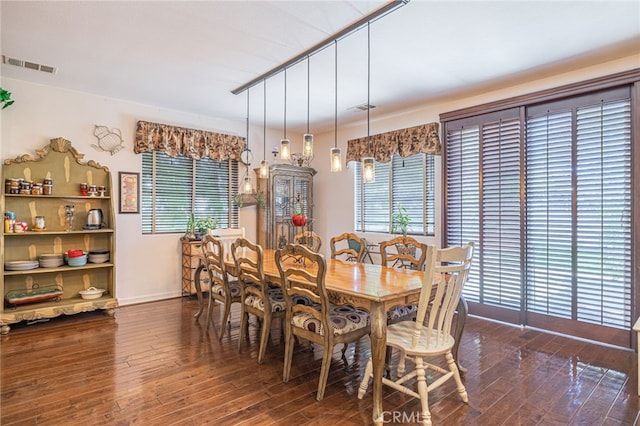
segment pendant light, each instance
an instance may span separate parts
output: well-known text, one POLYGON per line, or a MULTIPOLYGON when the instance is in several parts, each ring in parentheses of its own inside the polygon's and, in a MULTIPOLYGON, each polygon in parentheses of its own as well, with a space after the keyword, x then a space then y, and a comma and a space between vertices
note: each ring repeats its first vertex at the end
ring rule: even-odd
MULTIPOLYGON (((367 142, 369 154, 371 156, 370 135, 370 111, 371 107, 370 102, 370 22, 367 22, 367 142)), ((375 173, 374 158, 370 156, 362 158, 362 168, 363 172, 362 175, 364 183, 370 183, 375 182, 375 173)))
POLYGON ((283 128, 284 132, 283 138, 280 142, 280 158, 284 161, 289 161, 291 157, 291 150, 290 141, 286 135, 286 122, 287 90, 287 70, 285 67, 284 72, 284 124, 283 128))
POLYGON ((263 108, 263 159, 260 166, 259 172, 259 176, 262 180, 268 178, 269 170, 268 162, 266 159, 266 79, 263 83, 264 92, 263 99, 264 103, 263 108))
MULTIPOLYGON (((245 176, 243 184, 242 189, 245 194, 252 194, 252 185, 251 178, 248 173, 249 173, 249 164, 246 164, 245 176)), ((247 88, 247 108, 246 131, 246 150, 250 152, 249 145, 249 98, 250 90, 251 89, 247 88)))
POLYGON ((302 153, 305 157, 309 158, 313 158, 313 144, 314 136, 310 133, 309 128, 309 122, 310 100, 310 58, 311 57, 307 56, 307 81, 308 85, 307 96, 307 132, 303 136, 303 142, 302 153))
POLYGON ((338 117, 338 97, 337 99, 338 91, 338 57, 337 40, 334 41, 335 51, 335 98, 334 121, 334 146, 331 150, 330 159, 330 167, 331 172, 338 172, 342 171, 342 166, 341 149, 337 147, 338 117))

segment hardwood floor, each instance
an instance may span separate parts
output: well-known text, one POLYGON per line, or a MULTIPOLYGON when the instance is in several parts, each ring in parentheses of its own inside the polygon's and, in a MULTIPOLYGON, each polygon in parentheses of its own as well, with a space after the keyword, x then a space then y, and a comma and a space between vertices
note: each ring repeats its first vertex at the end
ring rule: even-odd
MULTIPOLYGON (((118 308, 115 321, 101 311, 61 318, 35 325, 15 324, 10 334, 0 337, 1 365, 1 425, 131 425, 203 425, 273 424, 286 425, 372 425, 371 390, 361 401, 357 399, 358 385, 369 354, 368 337, 351 346, 342 360, 339 345, 335 350, 324 401, 315 401, 322 348, 295 347, 291 382, 282 383, 283 352, 279 324, 274 324, 271 341, 263 366, 256 363, 259 340, 255 324, 250 327, 249 342, 237 353, 239 312, 233 309, 230 327, 221 342, 214 333, 204 334, 204 317, 196 324, 192 318, 197 306, 195 299, 183 298, 118 308)), ((429 395, 434 425, 637 425, 640 399, 637 395, 637 362, 634 353, 470 317, 464 333, 460 351, 462 364, 469 369, 464 381, 469 395, 469 404, 461 403, 452 380, 429 395)), ((414 424, 420 408, 419 401, 385 387, 383 394, 386 424, 414 424)), ((219 306, 214 310, 216 330, 221 319, 219 306)))

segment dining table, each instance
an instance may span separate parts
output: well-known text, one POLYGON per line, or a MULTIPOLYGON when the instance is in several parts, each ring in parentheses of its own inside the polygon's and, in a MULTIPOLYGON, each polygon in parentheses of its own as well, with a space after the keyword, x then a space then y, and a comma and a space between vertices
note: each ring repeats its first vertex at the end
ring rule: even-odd
MULTIPOLYGON (((370 315, 371 330, 370 335, 373 376, 372 392, 373 396, 373 420, 375 424, 383 424, 382 393, 382 378, 386 368, 386 348, 387 312, 395 306, 417 304, 423 284, 424 271, 402 268, 393 268, 375 264, 347 261, 328 258, 326 264, 325 285, 331 302, 335 304, 348 304, 368 311, 370 315)), ((453 332, 456 343, 452 351, 462 375, 466 371, 459 363, 458 351, 459 343, 467 316, 467 305, 461 297, 458 307, 458 313, 453 332)), ((263 249, 263 268, 266 280, 276 285, 282 284, 275 258, 275 249, 263 249)), ((200 305, 195 317, 197 321, 203 310, 204 306, 199 276, 204 267, 203 261, 196 272, 194 283, 200 305)), ((236 276, 234 260, 228 257, 225 261, 228 272, 236 276)), ((296 258, 289 258, 286 262, 297 262, 296 258)))

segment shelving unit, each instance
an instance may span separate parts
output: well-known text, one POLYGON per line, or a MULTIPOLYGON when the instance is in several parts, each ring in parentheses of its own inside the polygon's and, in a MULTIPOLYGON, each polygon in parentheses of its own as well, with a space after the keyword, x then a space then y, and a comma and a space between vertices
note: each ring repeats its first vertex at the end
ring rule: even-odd
MULTIPOLYGON (((275 164, 270 167, 269 179, 258 179, 257 190, 266 198, 266 207, 258 206, 257 236, 258 242, 263 248, 277 249, 282 242, 286 243, 292 242, 296 234, 296 227, 291 224, 291 217, 295 200, 299 195, 301 212, 309 218, 313 219, 313 181, 316 170, 312 168, 285 164, 275 164)), ((305 225, 305 230, 312 230, 311 219, 309 225, 305 225)))
POLYGON ((39 182, 46 178, 53 179, 53 195, 34 195, 8 194, 4 186, 0 203, 3 212, 14 212, 18 221, 27 222, 29 229, 24 233, 3 232, 0 242, 3 264, 8 261, 37 260, 41 254, 62 254, 69 249, 81 249, 85 251, 110 251, 110 260, 105 263, 91 263, 74 267, 65 265, 59 267, 12 271, 4 269, 0 283, 0 291, 4 298, 9 292, 24 291, 28 292, 38 287, 57 285, 63 289, 63 295, 59 300, 13 305, 4 300, 0 312, 0 333, 9 334, 11 324, 24 321, 28 322, 101 309, 113 317, 117 307, 115 275, 115 221, 113 205, 111 175, 108 169, 93 161, 82 162, 84 155, 77 152, 68 140, 57 138, 41 149, 36 151, 36 157, 27 154, 4 162, 2 169, 3 182, 10 178, 22 178, 29 181, 39 182), (105 226, 101 229, 83 230, 90 209, 102 209, 105 226), (106 187, 105 196, 80 196, 79 184, 86 183, 106 187), (79 292, 90 287, 107 289, 100 299, 86 300, 80 297, 79 292), (75 205, 74 227, 68 232, 65 216, 65 205, 75 205), (44 216, 47 224, 45 230, 33 231, 36 216, 44 216))

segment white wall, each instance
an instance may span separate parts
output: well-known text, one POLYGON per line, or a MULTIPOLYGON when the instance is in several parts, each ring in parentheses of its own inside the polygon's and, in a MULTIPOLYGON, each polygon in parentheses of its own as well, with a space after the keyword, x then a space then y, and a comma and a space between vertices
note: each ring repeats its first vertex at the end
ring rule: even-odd
MULTIPOLYGON (((33 154, 53 138, 60 137, 70 140, 78 151, 85 154, 85 159, 92 159, 110 168, 115 189, 118 171, 140 172, 141 166, 140 156, 134 154, 132 150, 136 121, 143 120, 241 135, 245 134, 245 120, 235 121, 206 117, 113 99, 3 78, 0 85, 12 92, 13 105, 0 113, 1 121, 0 158, 5 159, 28 153, 33 154), (121 129, 125 143, 125 149, 113 155, 95 150, 90 146, 98 141, 93 134, 95 124, 121 129)), ((116 210, 117 242, 117 296, 121 305, 179 296, 181 292, 181 271, 179 234, 163 235, 141 235, 141 220, 138 214, 119 214, 116 210)), ((370 129, 372 134, 438 121, 440 113, 636 68, 640 65, 640 54, 511 87, 466 97, 446 100, 398 113, 391 117, 376 117, 374 110, 370 129)), ((314 229, 322 237, 325 255, 329 253, 329 240, 331 236, 353 230, 353 166, 336 175, 329 172, 329 149, 334 145, 334 136, 332 132, 315 135, 315 158, 312 164, 318 171, 314 185, 315 216, 314 229)), ((346 156, 346 140, 366 136, 366 125, 339 128, 339 145, 346 156)), ((245 227, 248 238, 255 239, 255 207, 247 207, 240 210, 240 225, 245 227)), ((438 193, 436 200, 437 209, 435 238, 424 238, 426 242, 440 243, 440 231, 441 197, 438 193)), ((262 141, 262 129, 251 128, 250 141, 262 141)), ((262 147, 252 144, 256 166, 262 158, 262 147)), ((280 141, 280 130, 268 130, 268 140, 280 141)), ((299 149, 301 135, 290 135, 294 149, 299 149)), ((366 236, 376 242, 389 237, 383 234, 366 236)), ((436 172, 436 187, 440 185, 439 160, 436 172)), ((272 144, 267 143, 267 160, 273 161, 270 151, 272 144)))

